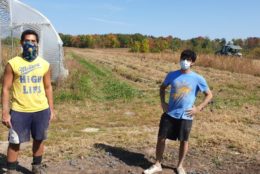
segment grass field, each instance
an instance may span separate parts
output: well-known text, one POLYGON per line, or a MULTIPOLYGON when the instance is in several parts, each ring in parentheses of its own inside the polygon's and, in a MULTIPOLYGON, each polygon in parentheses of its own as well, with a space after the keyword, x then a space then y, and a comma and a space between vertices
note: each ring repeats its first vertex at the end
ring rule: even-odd
MULTIPOLYGON (((159 121, 161 113, 159 98, 159 86, 167 72, 178 69, 178 54, 138 54, 130 53, 124 50, 109 49, 105 50, 97 49, 82 49, 66 48, 66 65, 70 73, 66 80, 58 82, 54 87, 55 108, 57 119, 51 124, 49 132, 49 139, 46 143, 46 152, 45 159, 58 164, 65 160, 78 159, 88 160, 100 156, 101 163, 110 158, 109 153, 116 154, 113 149, 124 154, 143 154, 146 161, 153 162, 159 121)), ((260 141, 259 137, 260 129, 260 91, 259 62, 252 63, 246 63, 242 60, 229 59, 214 57, 215 62, 211 57, 201 56, 198 60, 198 66, 194 66, 194 70, 204 76, 213 92, 214 98, 212 102, 203 112, 196 116, 190 139, 190 150, 185 165, 188 171, 215 173, 238 173, 246 170, 256 174, 259 169, 260 141), (217 67, 221 64, 228 64, 226 68, 217 67), (204 60, 209 60, 207 66, 204 60)), ((174 142, 168 142, 164 160, 164 164, 172 167, 176 164, 178 144, 174 142)), ((129 165, 121 156, 120 160, 126 163, 124 165, 132 167, 134 171, 140 171, 143 166, 141 161, 134 166, 129 165)), ((7 131, 4 127, 0 127, 1 140, 5 140, 7 131)), ((30 148, 26 148, 20 156, 26 157, 30 156, 30 148)), ((103 168, 102 164, 97 163, 92 169, 103 168)), ((199 95, 198 102, 202 100, 202 95, 199 95)))

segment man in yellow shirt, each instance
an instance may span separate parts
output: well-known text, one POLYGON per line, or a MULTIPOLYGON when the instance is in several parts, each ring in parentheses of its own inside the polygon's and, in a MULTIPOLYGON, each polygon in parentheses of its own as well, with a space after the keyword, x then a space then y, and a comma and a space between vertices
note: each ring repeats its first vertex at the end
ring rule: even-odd
POLYGON ((45 173, 44 169, 41 164, 44 147, 43 141, 47 138, 47 131, 50 120, 54 119, 53 104, 53 99, 49 63, 41 57, 37 56, 39 39, 38 34, 32 30, 25 30, 21 36, 21 43, 23 50, 22 55, 15 57, 8 61, 8 63, 5 68, 2 87, 2 103, 3 107, 2 114, 2 123, 9 128, 9 144, 7 152, 7 164, 8 174, 16 173, 16 169, 20 144, 24 142, 30 141, 30 135, 33 137, 33 155, 32 170, 34 174, 41 174, 45 173), (12 95, 12 102, 11 109, 9 109, 9 92, 13 86, 12 95))

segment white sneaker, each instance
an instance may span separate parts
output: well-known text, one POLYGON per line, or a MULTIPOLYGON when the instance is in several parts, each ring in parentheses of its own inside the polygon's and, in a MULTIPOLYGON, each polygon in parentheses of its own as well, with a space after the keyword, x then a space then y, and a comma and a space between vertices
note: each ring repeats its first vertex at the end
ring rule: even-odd
POLYGON ((186 174, 186 173, 183 167, 179 167, 178 169, 177 167, 177 174, 186 174))
POLYGON ((151 167, 143 171, 145 172, 142 173, 147 174, 154 174, 158 172, 162 172, 162 168, 160 164, 160 166, 154 165, 151 166, 151 167))

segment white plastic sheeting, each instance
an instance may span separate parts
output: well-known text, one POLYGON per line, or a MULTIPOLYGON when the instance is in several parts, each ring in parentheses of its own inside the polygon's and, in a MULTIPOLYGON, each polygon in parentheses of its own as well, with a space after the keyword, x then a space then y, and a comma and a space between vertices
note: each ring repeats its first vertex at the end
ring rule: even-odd
MULTIPOLYGON (((2 41, 8 39, 6 38, 11 38, 11 42, 5 42, 5 47, 11 47, 11 52, 8 56, 12 57, 16 55, 15 51, 19 45, 15 43, 19 40, 22 32, 27 29, 32 29, 36 31, 39 35, 40 39, 39 48, 39 55, 45 59, 51 64, 52 70, 52 80, 56 81, 61 78, 67 77, 68 71, 64 68, 63 61, 64 56, 63 53, 63 43, 58 34, 51 23, 46 17, 36 10, 21 2, 17 0, 0 0, 0 37, 2 41)), ((3 42, 0 46, 4 47, 3 42)), ((0 54, 1 56, 4 54, 0 54)))

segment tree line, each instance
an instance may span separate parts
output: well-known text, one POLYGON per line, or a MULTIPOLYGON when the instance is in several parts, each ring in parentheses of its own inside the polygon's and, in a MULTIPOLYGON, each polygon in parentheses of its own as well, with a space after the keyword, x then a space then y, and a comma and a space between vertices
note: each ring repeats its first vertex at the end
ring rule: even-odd
MULTIPOLYGON (((228 44, 224 38, 211 40, 207 37, 198 37, 186 40, 183 40, 179 38, 170 36, 164 37, 157 37, 139 34, 111 34, 97 35, 99 34, 91 35, 76 35, 76 36, 65 34, 60 33, 61 38, 64 42, 64 46, 70 47, 85 48, 128 48, 132 52, 140 52, 144 53, 149 52, 162 52, 166 50, 172 50, 173 52, 189 48, 199 53, 210 54, 214 53, 222 47, 223 45, 228 44)), ((237 45, 241 46, 243 49, 243 53, 248 55, 253 52, 259 52, 260 57, 260 38, 256 37, 250 37, 246 39, 233 39, 232 42, 237 45)))

